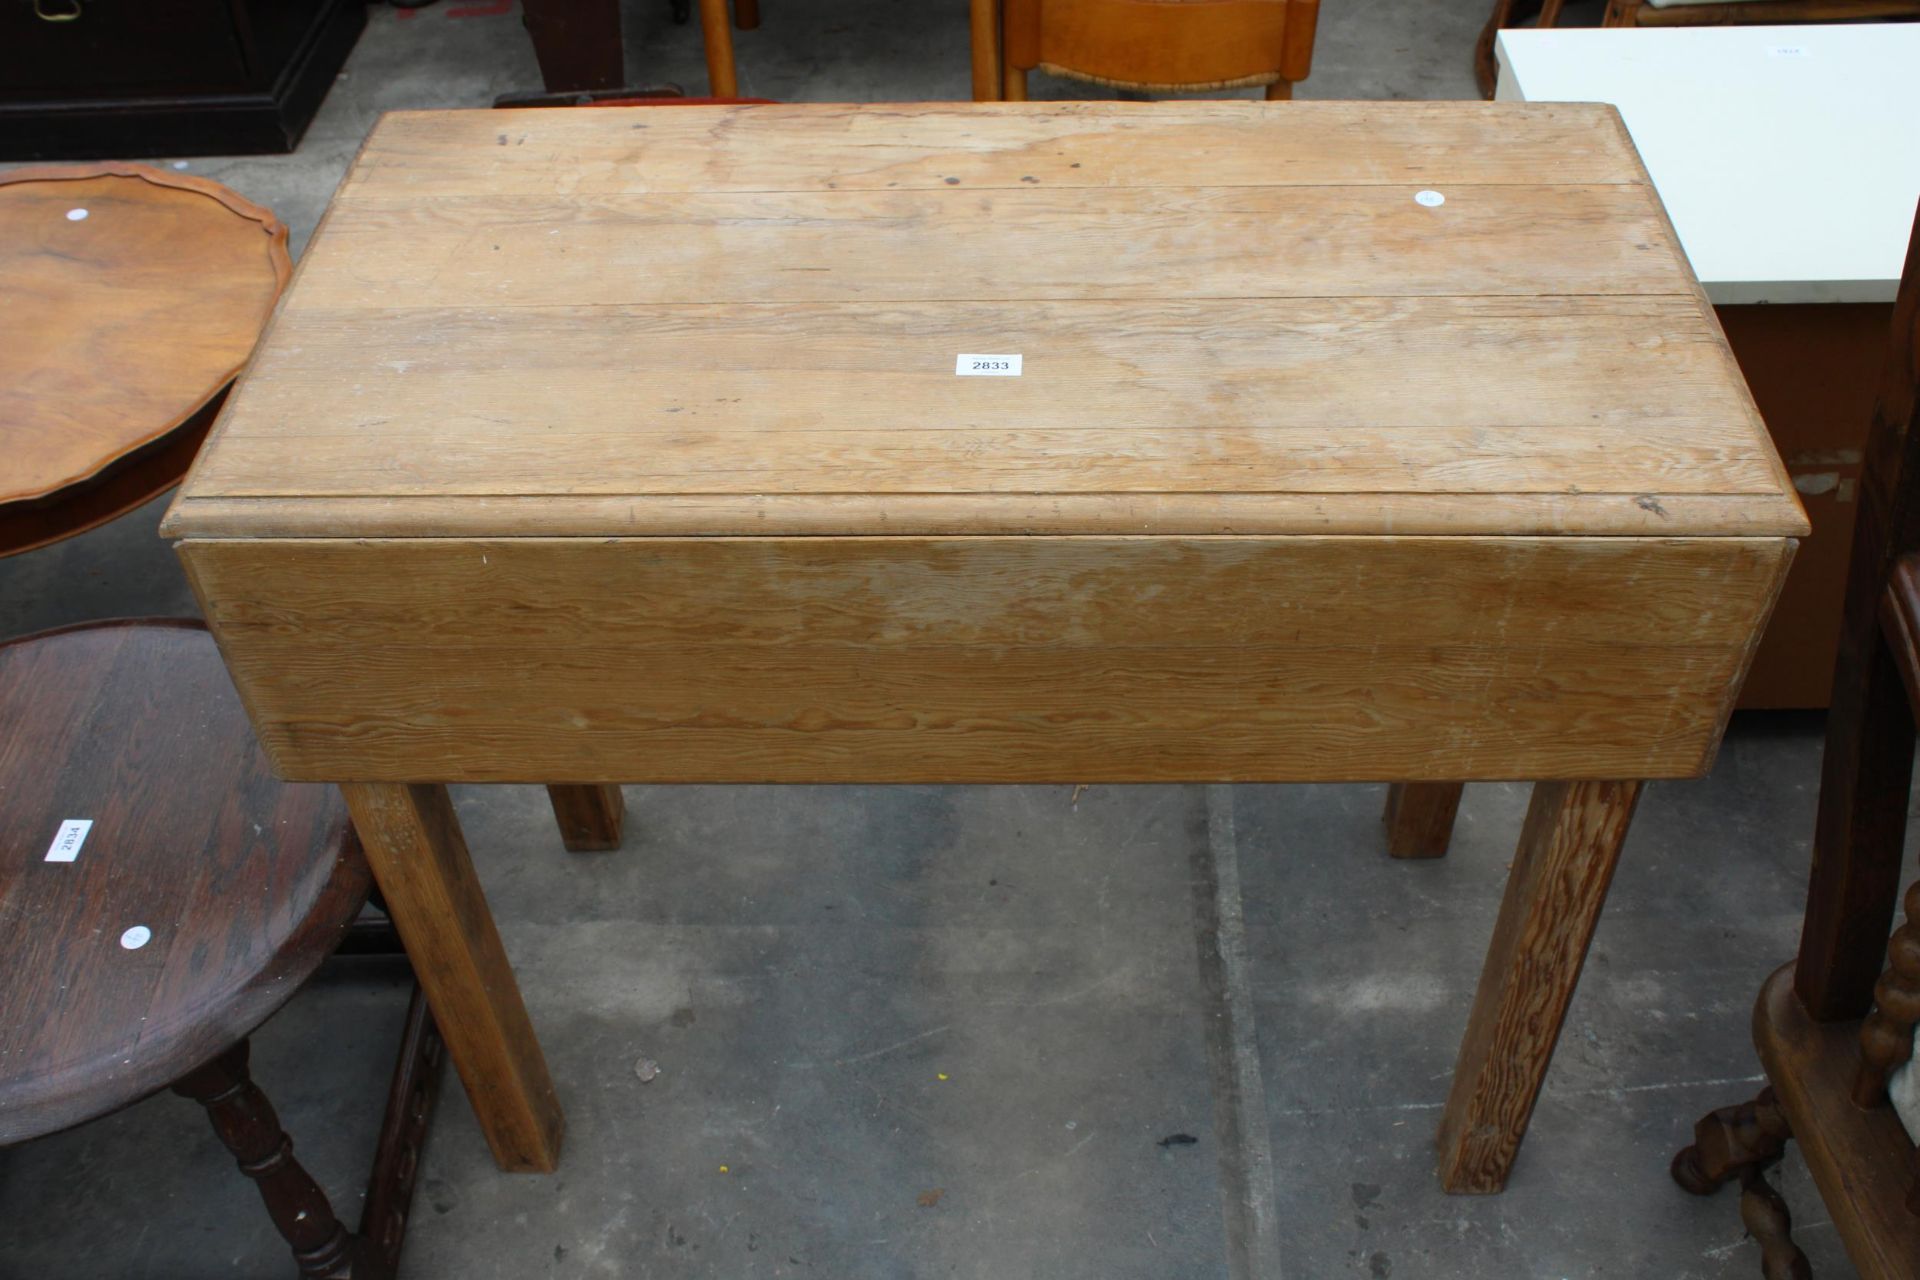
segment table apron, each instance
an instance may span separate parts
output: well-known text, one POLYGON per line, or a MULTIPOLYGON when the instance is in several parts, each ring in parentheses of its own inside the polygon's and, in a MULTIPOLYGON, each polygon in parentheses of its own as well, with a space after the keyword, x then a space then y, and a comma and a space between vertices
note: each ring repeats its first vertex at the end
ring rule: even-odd
POLYGON ((1795 547, 1786 538, 1280 537, 997 537, 189 539, 179 549, 264 746, 282 776, 300 780, 496 782, 975 782, 1425 780, 1682 777, 1705 772, 1795 547))

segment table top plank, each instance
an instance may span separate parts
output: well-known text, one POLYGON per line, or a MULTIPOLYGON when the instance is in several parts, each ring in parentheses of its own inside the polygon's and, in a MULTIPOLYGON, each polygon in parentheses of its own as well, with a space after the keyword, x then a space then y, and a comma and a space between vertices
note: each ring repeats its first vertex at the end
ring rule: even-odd
POLYGON ((1774 471, 1751 447, 1742 401, 1728 391, 1718 343, 1650 336, 1692 315, 1688 299, 1566 298, 1509 304, 1454 298, 1370 301, 937 305, 516 310, 511 329, 475 311, 310 317, 297 356, 269 353, 198 480, 198 492, 248 498, 298 494, 309 471, 325 471, 342 490, 389 495, 535 492, 556 453, 596 460, 570 479, 568 493, 745 493, 1290 492, 1708 492, 1773 497, 1774 471), (328 373, 371 344, 385 357, 343 396, 350 409, 335 426, 303 433, 298 458, 241 447, 336 388, 328 373), (987 332, 1027 349, 1051 344, 1050 366, 1014 380, 953 378, 952 351, 987 332), (1490 404, 1486 392, 1516 363, 1531 373, 1506 403, 1490 404), (564 421, 550 415, 563 397, 573 408, 564 421))
POLYGON ((1417 204, 1418 183, 1393 186, 1159 188, 1088 191, 930 189, 910 192, 728 193, 591 198, 467 197, 430 201, 359 198, 336 205, 291 309, 386 310, 401 296, 411 307, 699 304, 1174 298, 1652 294, 1687 293, 1693 280, 1666 244, 1657 199, 1643 185, 1463 187, 1447 183, 1441 208, 1417 204))
POLYGON ((257 536, 269 530, 433 535, 544 530, 595 534, 812 532, 1430 532, 1797 535, 1805 524, 1731 357, 1611 110, 1339 104, 1339 111, 1294 113, 1289 104, 1189 103, 1159 107, 1040 104, 1000 109, 682 108, 667 112, 526 112, 481 133, 460 112, 389 116, 340 192, 270 333, 167 524, 173 535, 257 536), (962 156, 1008 174, 1048 145, 1060 156, 1103 155, 1107 185, 1070 191, 946 182, 883 188, 962 156), (686 189, 634 192, 579 157, 592 140, 652 156, 635 171, 686 189), (1478 178, 1573 135, 1578 181, 1556 182, 1550 164, 1498 181, 1447 183, 1443 170, 1478 178), (742 189, 749 172, 775 183, 859 168, 864 189, 742 189), (955 377, 965 352, 1024 354, 1021 377, 955 377), (1379 175, 1422 134, 1438 139, 1419 183, 1379 175), (1248 159, 1291 154, 1264 185, 1248 159), (868 169, 836 137, 876 149, 868 169), (1136 172, 1119 167, 1146 140, 1136 172))
POLYGON ((1213 185, 1344 185, 1374 183, 1643 183, 1647 180, 1623 134, 1595 128, 1592 108, 1543 105, 1493 111, 1481 104, 1310 102, 1290 103, 1280 129, 1264 103, 1217 101, 1142 104, 1105 102, 1028 104, 783 105, 665 111, 602 110, 392 113, 382 118, 341 193, 352 199, 374 192, 418 198, 636 194, 679 191, 802 191, 1031 186, 1114 187, 1191 186, 1198 171, 1213 185))

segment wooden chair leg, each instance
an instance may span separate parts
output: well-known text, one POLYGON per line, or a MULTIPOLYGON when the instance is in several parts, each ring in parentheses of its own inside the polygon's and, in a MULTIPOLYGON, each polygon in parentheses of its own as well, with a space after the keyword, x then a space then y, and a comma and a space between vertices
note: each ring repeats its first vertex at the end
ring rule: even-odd
POLYGON ((1488 19, 1475 44, 1473 63, 1476 82, 1483 99, 1493 99, 1497 75, 1495 44, 1499 31, 1514 24, 1516 0, 1495 0, 1488 19))
POLYGON ((523 19, 540 68, 544 88, 550 93, 620 88, 626 82, 618 0, 523 0, 523 19))
POLYGON ((1266 86, 1265 93, 1265 100, 1272 101, 1288 101, 1292 99, 1293 93, 1293 83, 1285 80, 1280 80, 1266 86))
POLYGON ((724 98, 738 97, 738 87, 731 36, 731 22, 727 10, 727 0, 700 0, 700 15, 705 55, 709 76, 710 96, 724 98))
POLYGON ((1502 1189, 1527 1127, 1641 790, 1638 781, 1536 783, 1461 1049, 1439 1133, 1439 1172, 1444 1189, 1453 1193, 1493 1193, 1502 1189))
POLYGON ((446 1051, 422 989, 416 984, 413 989, 366 1193, 359 1234, 363 1242, 362 1265, 353 1280, 389 1280, 396 1274, 421 1157, 445 1073, 446 1051))
POLYGON ((1716 1109, 1695 1123, 1693 1143, 1676 1154, 1670 1165, 1671 1178, 1683 1189, 1694 1195, 1709 1195, 1748 1167, 1770 1163, 1780 1157, 1792 1135, 1786 1118, 1770 1085, 1751 1102, 1716 1109))
POLYGON ((1899 669, 1869 608, 1864 626, 1856 627, 1853 610, 1878 605, 1879 586, 1875 583, 1867 607, 1852 598, 1863 557, 1860 542, 1876 506, 1863 492, 1848 588, 1848 630, 1842 637, 1827 728, 1807 902, 1795 971, 1795 992, 1815 1021, 1842 1021, 1865 1016, 1886 956, 1886 942, 1899 892, 1914 755, 1914 719, 1899 669))
POLYGON ((428 784, 352 783, 341 787, 370 864, 499 1167, 511 1171, 551 1171, 557 1164, 564 1121, 548 1070, 444 786, 428 784))
POLYGON ((1812 1272, 1808 1258, 1793 1242, 1791 1236, 1791 1217, 1786 1201, 1766 1179, 1763 1164, 1752 1164, 1741 1171, 1741 1213, 1743 1224, 1761 1247, 1763 1280, 1811 1280, 1812 1272))
POLYGON ((552 784, 547 790, 564 845, 571 852, 614 850, 620 846, 623 834, 624 802, 620 786, 608 784, 552 784))
POLYGON ((1027 102, 1027 72, 1009 66, 1004 69, 1002 89, 1002 99, 1011 102, 1027 102))
POLYGON ((1388 849, 1391 856, 1400 859, 1426 859, 1443 857, 1448 850, 1458 808, 1464 788, 1463 783, 1398 783, 1390 785, 1383 819, 1388 831, 1388 849))
POLYGON ((361 1242, 338 1221, 322 1189, 292 1156, 292 1144, 269 1101, 251 1079, 248 1067, 250 1044, 244 1040, 174 1084, 174 1091, 205 1106, 216 1135, 235 1157, 241 1170, 255 1182, 277 1231, 290 1246, 301 1276, 346 1280, 353 1275, 361 1242))
POLYGON ((1674 1182, 1693 1195, 1708 1195, 1736 1177, 1741 1185, 1741 1213, 1744 1225, 1761 1247, 1764 1280, 1811 1280, 1808 1259, 1791 1241, 1791 1215, 1783 1198, 1764 1176, 1766 1169, 1779 1159, 1793 1134, 1770 1085, 1751 1102, 1717 1109, 1695 1123, 1694 1143, 1678 1152, 1669 1166, 1674 1182))
POLYGON ((760 15, 759 0, 734 0, 733 14, 735 26, 743 30, 757 29, 760 24, 760 15))
POLYGON ((1001 58, 998 15, 999 0, 970 0, 970 15, 973 101, 979 102, 1000 100, 1002 91, 1001 58))
POLYGON ((1564 0, 1543 0, 1540 14, 1536 25, 1543 30, 1556 27, 1564 4, 1564 0))

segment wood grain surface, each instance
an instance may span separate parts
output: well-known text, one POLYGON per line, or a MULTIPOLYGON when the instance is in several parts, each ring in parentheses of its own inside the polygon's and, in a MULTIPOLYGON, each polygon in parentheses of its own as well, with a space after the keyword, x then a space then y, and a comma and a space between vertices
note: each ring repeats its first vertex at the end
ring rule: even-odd
POLYGON ((565 847, 574 852, 604 851, 618 848, 621 843, 624 823, 624 800, 619 786, 607 784, 550 784, 547 789, 550 801, 565 847))
POLYGON ((1025 104, 786 105, 675 109, 675 119, 618 109, 390 113, 381 118, 339 196, 349 202, 370 194, 428 199, 493 195, 579 198, 681 191, 861 191, 1034 186, 1108 187, 1326 185, 1646 183, 1645 175, 1624 133, 1595 126, 1611 109, 1581 104, 1509 104, 1301 102, 1279 110, 1251 102, 1192 101, 1147 104, 1104 102, 1025 104))
POLYGON ((290 274, 285 229, 270 212, 205 179, 132 164, 26 167, 0 173, 0 436, 0 503, 31 502, 78 484, 167 436, 223 389, 245 361, 290 274))
POLYGON ((1748 654, 1786 567, 1791 544, 1777 539, 1168 538, 974 539, 190 540, 185 561, 277 768, 294 778, 484 781, 1158 781, 1182 779, 1459 779, 1569 776, 1606 764, 1626 776, 1690 776, 1706 769, 1748 654))
POLYGON ((271 333, 166 528, 174 535, 258 536, 343 530, 397 534, 1402 532, 1797 535, 1805 521, 1653 192, 1611 110, 1587 106, 1186 103, 897 108, 691 107, 668 112, 422 113, 386 117, 336 200, 271 333), (956 357, 971 352, 1023 354, 1019 378, 955 377, 956 357))
POLYGON ((412 113, 385 117, 340 190, 288 297, 167 521, 268 751, 287 777, 341 780, 500 1163, 550 1168, 559 1111, 439 782, 1324 780, 1561 779, 1538 790, 1442 1136, 1448 1186, 1487 1191, 1505 1179, 1558 1030, 1638 784, 1581 782, 1704 772, 1806 520, 1617 113, 1601 105, 1189 103, 412 113), (1020 377, 956 377, 965 353, 1022 355, 1020 377))
POLYGON ((1390 856, 1403 859, 1443 858, 1448 851, 1464 786, 1458 783, 1396 783, 1390 787, 1383 817, 1390 856))
POLYGON ((1439 1134, 1441 1182, 1450 1193, 1492 1193, 1504 1187, 1549 1063, 1641 791, 1639 782, 1539 782, 1533 794, 1456 1067, 1439 1134))
POLYGON ((565 1123, 552 1082, 444 785, 344 784, 342 790, 384 900, 500 1168, 509 1171, 552 1171, 557 1165, 565 1123))
POLYGON ((160 620, 75 627, 0 646, 0 931, 0 1143, 20 1141, 103 1115, 168 1085, 249 1034, 289 998, 332 950, 365 900, 370 882, 340 799, 331 787, 281 784, 273 779, 210 636, 195 622, 160 620), (71 861, 48 861, 50 846, 66 820, 93 821, 71 861), (123 946, 123 933, 138 926, 149 932, 143 945, 123 946))

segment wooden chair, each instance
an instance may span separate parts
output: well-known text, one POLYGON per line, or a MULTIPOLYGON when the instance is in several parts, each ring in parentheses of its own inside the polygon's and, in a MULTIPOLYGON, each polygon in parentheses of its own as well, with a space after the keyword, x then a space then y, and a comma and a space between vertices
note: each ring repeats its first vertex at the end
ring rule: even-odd
POLYGON ((372 882, 339 793, 329 786, 280 784, 272 777, 210 635, 195 621, 155 620, 72 627, 0 645, 0 797, 0 1063, 0 1145, 84 1124, 167 1087, 203 1105, 218 1136, 256 1185, 302 1276, 380 1278, 395 1274, 420 1154, 444 1070, 445 1053, 425 1001, 415 986, 358 1231, 341 1224, 321 1188, 293 1157, 291 1141, 248 1070, 249 1038, 346 941, 365 951, 357 920, 372 882))
POLYGON ((1025 101, 1028 73, 1036 69, 1109 87, 1150 92, 1179 92, 1265 86, 1268 100, 1290 99, 1293 85, 1309 75, 1319 0, 972 0, 973 90, 975 101, 1025 101))
POLYGON ((1895 310, 1894 341, 1868 441, 1826 740, 1810 882, 1798 958, 1774 973, 1763 986, 1753 1016, 1754 1041, 1770 1084, 1753 1102, 1713 1112, 1695 1126, 1695 1142, 1674 1157, 1672 1176, 1687 1191, 1705 1195, 1735 1177, 1742 1184, 1742 1215, 1763 1248, 1763 1273, 1771 1280, 1808 1275, 1806 1259, 1791 1242, 1788 1208, 1762 1174, 1796 1136, 1840 1237, 1861 1274, 1874 1280, 1920 1274, 1920 1184, 1916 1183, 1915 1145, 1886 1096, 1890 1072, 1911 1057, 1920 1007, 1920 883, 1905 895, 1906 923, 1887 940, 1900 883, 1920 698, 1920 314, 1920 226, 1917 221, 1895 310))

